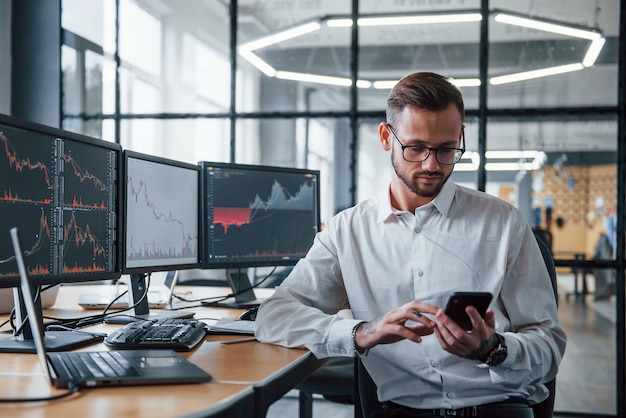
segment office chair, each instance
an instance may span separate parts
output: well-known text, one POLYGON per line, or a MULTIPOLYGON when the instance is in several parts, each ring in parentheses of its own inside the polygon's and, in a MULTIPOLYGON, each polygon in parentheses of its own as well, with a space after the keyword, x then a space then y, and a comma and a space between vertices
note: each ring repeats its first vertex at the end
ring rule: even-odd
MULTIPOLYGON (((355 359, 351 357, 331 357, 324 364, 298 385, 296 387, 299 392, 299 418, 312 418, 313 398, 314 394, 322 395, 325 399, 334 402, 345 404, 355 405, 355 359)), ((355 418, 360 418, 360 412, 358 415, 355 409, 355 418)))
MULTIPOLYGON (((369 418, 372 412, 382 406, 377 397, 377 390, 376 385, 360 360, 358 360, 356 375, 357 375, 357 381, 358 401, 360 404, 363 418, 369 418)), ((556 378, 545 384, 549 391, 549 396, 543 401, 532 406, 533 412, 535 418, 552 418, 555 400, 555 392, 556 378)), ((542 238, 535 235, 549 274, 555 298, 558 307, 558 297, 556 268, 554 262, 551 251, 542 238)))

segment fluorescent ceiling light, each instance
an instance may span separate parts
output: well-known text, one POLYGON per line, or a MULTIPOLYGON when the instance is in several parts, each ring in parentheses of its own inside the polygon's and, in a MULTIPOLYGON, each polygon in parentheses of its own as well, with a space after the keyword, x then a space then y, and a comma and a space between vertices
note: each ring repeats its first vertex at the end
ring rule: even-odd
POLYGON ((308 33, 318 30, 321 26, 319 22, 310 22, 302 25, 296 26, 289 29, 272 34, 247 43, 240 46, 240 49, 255 50, 259 49, 278 43, 301 36, 308 33))
POLYGON ((348 18, 334 18, 326 20, 326 25, 329 27, 351 27, 353 23, 352 19, 348 18))
MULTIPOLYGON (((358 18, 357 22, 358 26, 386 26, 399 25, 422 24, 453 23, 478 22, 482 20, 481 13, 459 13, 457 14, 443 14, 421 15, 411 15, 376 17, 372 17, 358 18)), ((347 27, 352 26, 352 19, 340 18, 330 19, 326 22, 329 27, 347 27)))
MULTIPOLYGON (((498 12, 494 14, 494 20, 501 23, 529 28, 584 39, 591 41, 584 58, 583 62, 492 77, 489 84, 496 85, 516 82, 570 72, 577 71, 593 66, 606 41, 601 32, 590 29, 579 28, 563 24, 498 12)), ((239 46, 239 54, 267 76, 293 80, 349 87, 352 83, 346 78, 282 71, 278 71, 251 51, 253 51, 313 32, 321 28, 320 22, 324 21, 328 27, 350 27, 353 23, 352 18, 340 17, 328 17, 313 21, 265 36, 239 46)), ((357 20, 359 26, 382 26, 420 24, 445 23, 478 22, 482 20, 481 13, 468 12, 460 13, 400 16, 368 17, 362 17, 357 20)), ((357 80, 357 88, 391 89, 399 80, 379 80, 375 81, 357 80)), ((460 79, 449 79, 457 87, 477 87, 481 85, 480 79, 476 78, 460 79)))
POLYGON ((596 31, 580 29, 565 25, 543 21, 535 19, 527 18, 501 13, 497 13, 494 17, 495 21, 506 24, 524 27, 541 31, 555 33, 568 36, 590 40, 600 39, 602 35, 596 31))
POLYGON ((530 171, 538 169, 533 162, 520 163, 516 162, 512 162, 510 163, 486 163, 485 166, 486 171, 519 171, 523 170, 530 171))
POLYGON ((258 56, 249 50, 240 48, 238 52, 244 58, 255 67, 267 76, 270 77, 274 77, 276 74, 276 70, 266 62, 258 56))
POLYGON ((544 153, 536 150, 503 150, 501 151, 486 151, 485 156, 489 159, 518 159, 523 158, 527 159, 536 158, 544 153))
POLYGON ((593 66, 603 47, 606 41, 606 38, 600 38, 593 41, 592 42, 589 47, 582 62, 583 66, 588 68, 593 66))
POLYGON ((490 80, 490 84, 494 85, 498 85, 522 81, 570 72, 577 71, 584 69, 583 64, 579 63, 571 64, 535 70, 516 73, 500 76, 492 77, 490 80))
POLYGON ((301 73, 282 71, 277 71, 275 77, 281 79, 297 81, 309 82, 332 85, 347 87, 350 87, 352 84, 351 80, 347 78, 336 77, 316 75, 315 74, 301 73))
POLYGON ((372 86, 376 89, 384 89, 389 90, 393 88, 397 83, 400 80, 380 80, 378 81, 373 81, 372 86))
POLYGON ((458 87, 478 87, 482 84, 481 83, 480 79, 476 78, 461 79, 451 78, 447 80, 449 81, 453 84, 458 87))
POLYGON ((454 165, 454 171, 462 171, 466 172, 469 171, 477 171, 479 167, 481 159, 479 153, 475 152, 468 151, 463 154, 462 158, 459 162, 454 165))
MULTIPOLYGON (((447 79, 453 84, 458 87, 477 87, 481 85, 480 79, 476 78, 460 79, 452 78, 447 79)), ((392 89, 399 80, 379 80, 371 83, 373 88, 378 89, 383 89, 387 90, 392 89)))

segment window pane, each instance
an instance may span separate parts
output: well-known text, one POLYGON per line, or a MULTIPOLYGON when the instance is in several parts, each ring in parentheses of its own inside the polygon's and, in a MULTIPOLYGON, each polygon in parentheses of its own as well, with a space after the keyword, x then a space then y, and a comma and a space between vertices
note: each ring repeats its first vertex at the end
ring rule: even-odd
MULTIPOLYGON (((71 32, 102 47, 115 45, 115 28, 114 23, 111 19, 115 14, 115 0, 91 0, 87 2, 83 0, 62 0, 62 27, 71 32)), ((113 49, 107 49, 108 52, 113 52, 113 49)))
POLYGON ((489 183, 500 183, 505 187, 516 184, 518 207, 534 227, 548 231, 552 236, 552 250, 557 259, 593 258, 596 245, 601 234, 607 233, 614 243, 617 203, 617 142, 617 125, 615 121, 559 122, 492 122, 488 124, 488 151, 486 157, 487 178, 489 183), (527 155, 521 156, 519 151, 524 151, 527 155))
POLYGON ((489 95, 489 107, 545 107, 613 105, 617 104, 617 70, 619 27, 619 2, 602 2, 600 7, 597 2, 578 2, 575 7, 568 7, 565 2, 556 1, 550 2, 511 2, 504 0, 494 0, 489 4, 495 9, 502 9, 502 14, 493 13, 489 36, 489 74, 490 78, 489 95), (545 21, 584 30, 583 34, 561 34, 542 29, 530 29, 510 20, 512 12, 514 18, 523 18, 534 23, 545 21), (566 71, 560 75, 541 75, 536 72, 543 71, 566 71), (591 51, 597 46, 601 48, 597 59, 593 58, 591 51), (532 77, 525 81, 512 76, 532 77), (597 35, 597 40, 587 39, 597 35))
POLYGON ((158 18, 139 6, 133 0, 120 0, 120 7, 119 16, 120 22, 119 51, 121 60, 127 64, 158 77, 161 73, 162 33, 162 27, 158 18))
POLYGON ((350 0, 339 0, 331 2, 311 2, 305 7, 295 7, 295 2, 261 2, 247 0, 238 2, 239 31, 238 35, 239 49, 238 63, 241 74, 241 83, 238 87, 238 111, 277 111, 346 109, 349 103, 350 70, 348 49, 350 44, 350 32, 344 28, 331 28, 318 20, 334 14, 348 15, 350 10, 350 0), (256 42, 295 27, 311 27, 309 32, 281 40, 273 39, 262 45, 256 42), (248 92, 255 92, 259 99, 255 100, 248 92))
POLYGON ((219 162, 228 161, 229 151, 229 143, 228 120, 218 119, 196 119, 174 120, 141 119, 123 120, 121 124, 121 144, 123 148, 154 155, 195 164, 199 161, 214 161, 219 162))

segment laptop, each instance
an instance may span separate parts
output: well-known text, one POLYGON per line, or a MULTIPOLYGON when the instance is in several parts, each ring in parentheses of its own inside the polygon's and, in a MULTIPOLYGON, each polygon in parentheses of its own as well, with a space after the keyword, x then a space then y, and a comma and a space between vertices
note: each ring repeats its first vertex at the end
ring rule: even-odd
POLYGON ((37 354, 44 373, 53 386, 60 388, 165 384, 184 384, 209 382, 213 377, 172 350, 125 350, 47 353, 44 345, 41 312, 36 309, 32 298, 31 285, 22 255, 17 228, 12 228, 10 232, 20 276, 20 284, 37 354))
MULTIPOLYGON (((9 313, 13 310, 14 306, 14 295, 13 288, 0 288, 0 314, 5 314, 9 313)), ((42 308, 44 309, 52 307, 56 302, 57 297, 60 286, 55 286, 50 288, 45 291, 41 292, 41 300, 42 308)))
MULTIPOLYGON (((167 271, 163 280, 159 280, 151 281, 147 295, 149 309, 166 309, 171 307, 174 288, 178 280, 178 271, 167 271)), ((78 304, 85 309, 92 310, 103 310, 120 294, 117 292, 109 294, 105 293, 88 293, 80 294, 78 300, 78 304)), ((129 293, 112 303, 109 309, 124 309, 128 308, 128 303, 129 293)))

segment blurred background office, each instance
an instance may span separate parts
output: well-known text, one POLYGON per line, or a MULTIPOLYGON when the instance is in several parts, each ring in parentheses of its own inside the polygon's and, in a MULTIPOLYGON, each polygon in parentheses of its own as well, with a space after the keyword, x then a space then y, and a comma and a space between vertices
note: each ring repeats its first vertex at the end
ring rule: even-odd
POLYGON ((624 296, 625 96, 625 0, 401 0, 389 1, 325 0, 0 0, 0 112, 119 143, 125 148, 192 163, 202 160, 321 169, 321 214, 323 223, 338 211, 376 193, 390 178, 389 157, 378 148, 377 125, 384 120, 385 100, 391 86, 404 75, 416 71, 435 71, 452 77, 463 92, 467 110, 465 131, 467 151, 453 173, 453 181, 493 194, 516 205, 552 249, 559 271, 560 313, 571 339, 557 384, 557 411, 565 415, 618 416, 625 415, 624 296))

